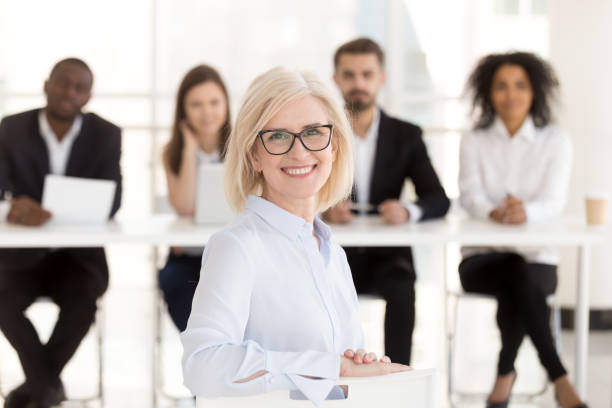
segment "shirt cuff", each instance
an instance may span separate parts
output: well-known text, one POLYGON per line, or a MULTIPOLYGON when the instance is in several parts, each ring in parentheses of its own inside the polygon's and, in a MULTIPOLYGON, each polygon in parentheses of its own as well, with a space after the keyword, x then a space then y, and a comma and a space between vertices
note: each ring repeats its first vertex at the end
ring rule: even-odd
POLYGON ((409 223, 416 223, 422 219, 423 214, 423 210, 417 205, 413 203, 408 203, 404 204, 409 213, 409 223))
POLYGON ((326 399, 339 376, 340 366, 340 356, 334 353, 313 351, 299 352, 282 352, 266 351, 266 370, 270 375, 268 382, 269 389, 277 389, 281 388, 298 389, 311 401, 318 406, 326 399), (289 379, 293 385, 286 383, 289 379), (273 384, 278 380, 279 384, 273 384))
POLYGON ((525 203, 524 205, 527 221, 529 223, 541 221, 553 218, 562 214, 562 212, 555 208, 551 208, 551 206, 547 206, 539 202, 533 202, 529 203, 525 203))
POLYGON ((340 356, 335 353, 329 352, 310 351, 300 352, 288 352, 266 351, 266 355, 265 370, 273 374, 295 374, 313 377, 326 378, 336 380, 339 378, 340 364, 340 356))

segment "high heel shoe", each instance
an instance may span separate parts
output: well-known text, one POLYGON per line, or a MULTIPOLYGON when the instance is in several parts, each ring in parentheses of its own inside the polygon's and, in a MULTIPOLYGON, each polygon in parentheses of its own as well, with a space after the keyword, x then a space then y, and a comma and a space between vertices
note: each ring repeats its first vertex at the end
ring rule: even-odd
MULTIPOLYGON (((488 399, 486 403, 486 408, 507 408, 509 404, 511 393, 505 401, 497 402, 492 402, 488 399)), ((516 371, 513 371, 514 376, 512 380, 512 385, 511 383, 510 389, 512 389, 517 377, 517 375, 516 371)), ((576 407, 579 408, 581 407, 576 407)))
MULTIPOLYGON (((589 408, 589 406, 585 403, 584 402, 577 405, 572 408, 589 408)), ((555 391, 554 397, 555 395, 555 400, 558 406, 561 407, 563 407, 562 406, 559 400, 557 393, 555 391)))

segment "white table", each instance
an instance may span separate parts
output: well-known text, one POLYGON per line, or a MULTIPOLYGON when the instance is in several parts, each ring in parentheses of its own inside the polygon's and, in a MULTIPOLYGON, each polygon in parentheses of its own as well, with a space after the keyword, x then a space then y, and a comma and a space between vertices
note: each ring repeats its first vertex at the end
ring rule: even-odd
MULTIPOLYGON (((422 408, 433 408, 437 406, 437 373, 435 369, 422 369, 376 377, 341 378, 335 383, 349 387, 346 400, 325 400, 319 408, 367 408, 378 407, 392 408, 408 406, 422 408)), ((291 400, 287 390, 278 390, 267 393, 244 397, 225 397, 209 399, 198 397, 195 408, 312 408, 313 404, 307 400, 291 400)))
MULTIPOLYGON (((523 246, 534 245, 575 246, 580 251, 576 286, 576 306, 575 310, 576 354, 575 386, 582 398, 586 397, 587 377, 589 289, 590 247, 606 240, 607 229, 588 227, 580 218, 566 218, 553 222, 522 226, 506 226, 483 221, 471 220, 460 216, 450 215, 446 219, 398 226, 386 226, 376 217, 359 218, 349 225, 332 227, 335 241, 345 246, 404 246, 421 244, 430 245, 446 245, 452 243, 463 245, 523 246)), ((205 244, 212 234, 220 229, 220 225, 195 225, 188 219, 182 219, 169 215, 159 215, 147 219, 115 221, 102 225, 56 225, 50 224, 37 228, 0 224, 0 247, 67 247, 72 246, 89 247, 128 243, 158 245, 199 246, 205 244)))

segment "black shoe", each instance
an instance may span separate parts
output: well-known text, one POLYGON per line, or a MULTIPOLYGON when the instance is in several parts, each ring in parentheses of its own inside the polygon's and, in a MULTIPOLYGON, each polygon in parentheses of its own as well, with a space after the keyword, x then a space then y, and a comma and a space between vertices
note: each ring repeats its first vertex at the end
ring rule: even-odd
POLYGON ((489 401, 487 401, 486 408, 507 408, 509 404, 509 398, 506 400, 501 402, 497 402, 493 403, 489 401))
POLYGON ((7 396, 4 403, 4 408, 23 408, 30 402, 31 398, 29 392, 26 387, 25 382, 10 392, 7 396))
MULTIPOLYGON (((578 405, 577 405, 572 408, 589 408, 587 404, 583 402, 578 405)), ((559 407, 561 407, 561 403, 560 402, 557 394, 555 390, 554 398, 555 396, 555 401, 559 407)))
MULTIPOLYGON (((505 401, 497 402, 492 402, 488 400, 487 400, 486 404, 486 408, 507 408, 509 404, 510 399, 510 395, 505 401)), ((516 371, 513 371, 514 375, 510 389, 511 387, 511 390, 517 378, 517 374, 516 371)))
POLYGON ((61 382, 59 385, 49 386, 44 390, 40 397, 32 399, 24 408, 50 408, 54 406, 60 405, 61 402, 66 400, 64 388, 61 382))

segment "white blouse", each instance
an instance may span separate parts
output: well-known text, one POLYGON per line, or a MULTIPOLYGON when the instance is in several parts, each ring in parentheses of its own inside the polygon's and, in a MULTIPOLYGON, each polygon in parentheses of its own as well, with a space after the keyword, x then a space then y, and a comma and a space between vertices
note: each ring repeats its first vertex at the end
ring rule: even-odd
MULTIPOLYGON (((463 136, 461 142, 459 184, 461 205, 471 215, 477 218, 488 219, 490 212, 501 204, 509 194, 522 200, 525 206, 528 224, 561 216, 567 199, 572 160, 572 147, 570 138, 566 132, 552 125, 537 128, 529 116, 515 135, 511 138, 501 119, 497 118, 489 128, 473 131, 463 136)), ((557 249, 549 247, 476 248, 472 247, 462 250, 464 256, 491 251, 509 251, 521 254, 530 262, 554 264, 558 263, 557 249)))
POLYGON ((200 277, 187 327, 181 336, 184 348, 183 367, 185 384, 195 395, 207 397, 248 395, 279 389, 298 389, 317 405, 326 398, 339 375, 341 354, 347 349, 363 348, 363 337, 358 310, 358 301, 351 274, 343 249, 331 241, 331 230, 317 217, 313 225, 260 197, 249 196, 244 212, 228 227, 211 237, 204 252, 200 277), (244 383, 236 383, 261 370, 268 371, 265 375, 244 383), (320 250, 313 234, 313 228, 320 240, 320 250))

